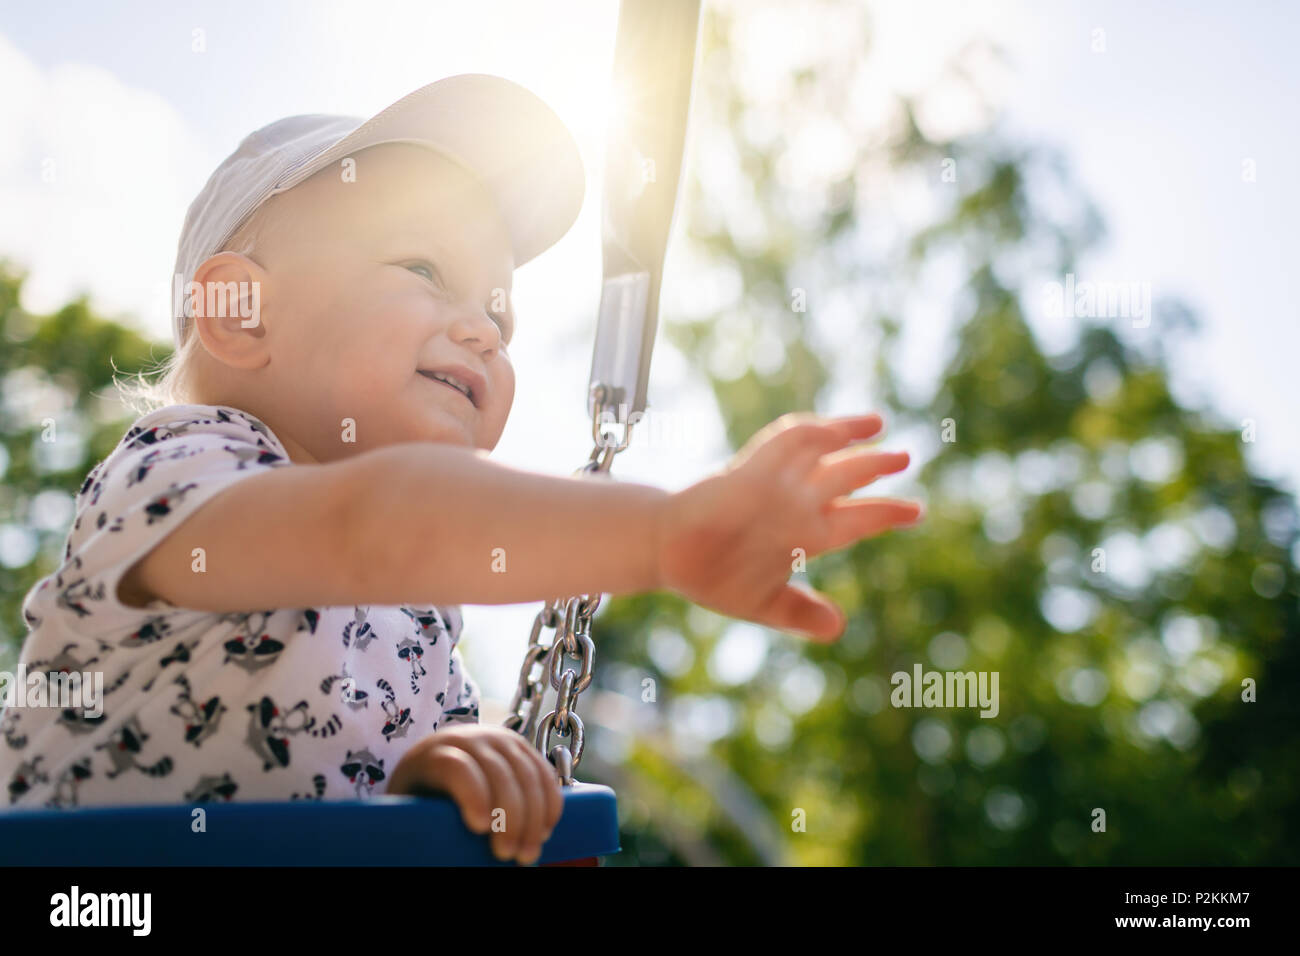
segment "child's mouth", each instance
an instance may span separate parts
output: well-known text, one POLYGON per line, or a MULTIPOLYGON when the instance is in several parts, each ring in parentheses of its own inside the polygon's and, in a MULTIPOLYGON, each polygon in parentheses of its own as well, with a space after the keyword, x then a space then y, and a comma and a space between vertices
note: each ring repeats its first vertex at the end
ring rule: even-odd
POLYGON ((473 401, 472 393, 468 393, 460 388, 435 376, 437 373, 422 370, 417 373, 431 382, 446 389, 453 391, 460 395, 477 408, 477 403, 473 401))

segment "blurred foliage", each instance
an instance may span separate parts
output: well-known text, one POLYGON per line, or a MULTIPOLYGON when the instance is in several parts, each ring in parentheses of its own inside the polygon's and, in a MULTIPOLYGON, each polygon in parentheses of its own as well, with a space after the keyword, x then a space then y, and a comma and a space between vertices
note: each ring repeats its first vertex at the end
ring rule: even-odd
MULTIPOLYGON (((1246 466, 1241 432, 1171 396, 1162 349, 1168 336, 1195 323, 1178 304, 1136 345, 1105 321, 1081 325, 1069 350, 1050 354, 1036 341, 1021 300, 1039 277, 1062 277, 1102 231, 1060 160, 1040 148, 1012 147, 989 131, 948 139, 925 131, 924 103, 898 101, 883 129, 860 117, 848 93, 872 41, 859 4, 820 3, 799 8, 825 39, 781 78, 768 63, 761 95, 742 76, 745 17, 772 16, 772 4, 706 5, 694 111, 696 169, 684 205, 692 255, 704 271, 737 278, 734 300, 702 315, 665 317, 668 340, 710 383, 733 447, 785 411, 816 408, 832 386, 856 387, 929 457, 919 476, 929 513, 923 525, 813 560, 804 580, 838 600, 851 620, 841 642, 817 647, 656 594, 606 601, 597 620, 598 665, 581 779, 603 779, 619 789, 624 851, 609 864, 785 862, 807 864, 1293 864, 1300 858, 1297 615, 1295 503, 1246 466), (937 388, 919 398, 900 378, 902 329, 943 268, 960 270, 952 307, 962 320, 937 388), (972 709, 894 709, 889 678, 919 662, 928 670, 998 671, 1001 712, 987 720, 972 709), (819 146, 827 124, 847 131, 855 154, 835 164, 833 138, 819 146), (740 374, 720 374, 718 355, 746 355, 740 374), (1242 702, 1244 678, 1258 682, 1258 702, 1242 702), (1106 810, 1107 832, 1092 832, 1093 808, 1106 810), (807 310, 791 307, 794 290, 806 292, 807 310), (759 353, 779 341, 781 362, 759 353)), ((111 375, 152 366, 166 351, 75 301, 50 316, 31 316, 17 304, 23 276, 0 263, 0 633, 5 667, 17 658, 23 594, 58 563, 75 492, 91 465, 110 453, 133 416, 112 397, 111 375), (51 421, 59 440, 41 441, 51 421)))
POLYGON ((112 382, 115 372, 132 373, 151 366, 168 352, 121 324, 93 314, 83 296, 46 317, 28 314, 19 303, 24 274, 13 264, 0 262, 0 483, 0 669, 14 665, 25 631, 20 608, 26 593, 39 579, 57 568, 73 516, 73 498, 91 467, 114 450, 135 414, 118 401, 112 382))
MULTIPOLYGON (((781 412, 811 408, 845 373, 842 352, 875 331, 875 368, 858 367, 863 407, 874 397, 896 433, 923 440, 925 523, 812 561, 805 580, 840 602, 851 622, 838 644, 820 647, 700 610, 664 594, 614 601, 597 618, 598 684, 627 704, 598 776, 618 785, 625 816, 624 854, 609 861, 840 864, 1292 864, 1300 860, 1300 729, 1295 506, 1289 496, 1248 469, 1241 432, 1171 396, 1162 347, 1188 325, 1185 308, 1169 303, 1142 343, 1124 340, 1118 319, 1080 323, 1071 349, 1049 355, 1031 332, 1021 294, 1063 277, 1103 230, 1060 161, 1042 149, 1008 146, 992 131, 946 141, 926 138, 914 102, 900 102, 885 143, 865 137, 844 181, 827 177, 819 217, 791 218, 816 186, 781 187, 777 174, 824 117, 849 126, 845 64, 831 57, 766 102, 750 102, 733 39, 764 5, 708 9, 693 125, 731 124, 697 149, 736 150, 736 175, 749 178, 726 210, 697 179, 685 209, 695 256, 743 276, 743 292, 725 309, 687 319, 665 315, 671 341, 712 385, 733 448, 781 412), (900 327, 937 266, 961 268, 953 305, 962 322, 933 394, 909 397, 898 380, 900 327), (890 676, 919 663, 927 670, 998 671, 1001 711, 992 719, 973 709, 895 709, 890 676), (776 335, 787 349, 781 372, 719 377, 711 359, 729 344, 734 313, 750 316, 753 340, 776 335), (896 199, 920 184, 930 216, 920 228, 899 221, 896 199), (816 317, 842 298, 872 306, 838 311, 829 336, 816 317), (766 240, 742 250, 733 233, 738 223, 766 240), (898 234, 887 248, 873 241, 883 221, 898 234), (1243 679, 1257 682, 1258 702, 1242 702, 1243 679), (737 780, 710 780, 708 766, 725 766, 737 780), (807 312, 792 309, 792 291, 806 289, 807 312), (1094 807, 1106 810, 1106 832, 1093 832, 1094 807), (749 131, 766 127, 783 133, 756 143, 749 131), (746 793, 757 809, 738 809, 736 793, 746 793)), ((855 25, 842 4, 820 4, 828 36, 855 25)))

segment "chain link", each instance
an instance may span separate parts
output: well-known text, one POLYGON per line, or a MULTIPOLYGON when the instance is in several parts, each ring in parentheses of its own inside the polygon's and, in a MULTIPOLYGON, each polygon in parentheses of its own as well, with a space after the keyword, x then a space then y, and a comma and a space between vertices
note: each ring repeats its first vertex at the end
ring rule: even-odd
MULTIPOLYGON (((565 786, 572 786, 585 744, 583 724, 576 711, 579 695, 589 687, 593 676, 594 644, 590 635, 593 617, 602 600, 600 593, 553 599, 545 604, 535 617, 516 688, 504 725, 528 738, 551 761, 565 786), (557 692, 556 707, 537 720, 548 685, 557 692), (578 659, 578 669, 564 665, 565 656, 578 659), (543 630, 555 631, 549 642, 544 640, 543 630), (558 733, 559 741, 552 746, 552 735, 558 733)), ((621 440, 602 429, 606 411, 613 407, 604 385, 593 385, 594 407, 592 433, 595 446, 588 460, 574 474, 607 475, 615 455, 629 446, 632 424, 623 422, 624 431, 621 440)))

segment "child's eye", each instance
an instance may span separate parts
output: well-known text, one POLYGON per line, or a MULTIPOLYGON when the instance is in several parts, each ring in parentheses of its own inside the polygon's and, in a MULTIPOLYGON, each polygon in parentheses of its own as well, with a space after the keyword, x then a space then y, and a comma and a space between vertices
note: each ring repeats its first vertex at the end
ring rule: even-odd
POLYGON ((406 265, 405 268, 414 272, 419 271, 423 273, 427 279, 440 285, 442 284, 441 276, 437 269, 433 264, 426 261, 418 261, 406 265))
MULTIPOLYGON (((426 260, 419 260, 403 264, 403 268, 423 275, 427 279, 440 287, 444 286, 441 274, 433 263, 426 260)), ((491 311, 489 314, 494 322, 500 327, 503 337, 503 343, 510 340, 513 329, 505 316, 491 311)))

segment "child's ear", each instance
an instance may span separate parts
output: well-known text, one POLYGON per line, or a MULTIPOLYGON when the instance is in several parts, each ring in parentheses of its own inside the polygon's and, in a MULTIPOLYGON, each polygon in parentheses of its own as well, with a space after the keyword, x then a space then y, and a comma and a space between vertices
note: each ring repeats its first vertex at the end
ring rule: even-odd
POLYGON ((267 273, 247 255, 226 251, 207 258, 196 270, 194 281, 187 290, 193 309, 195 328, 209 354, 223 363, 240 368, 255 368, 265 364, 265 329, 262 323, 262 294, 267 273))

